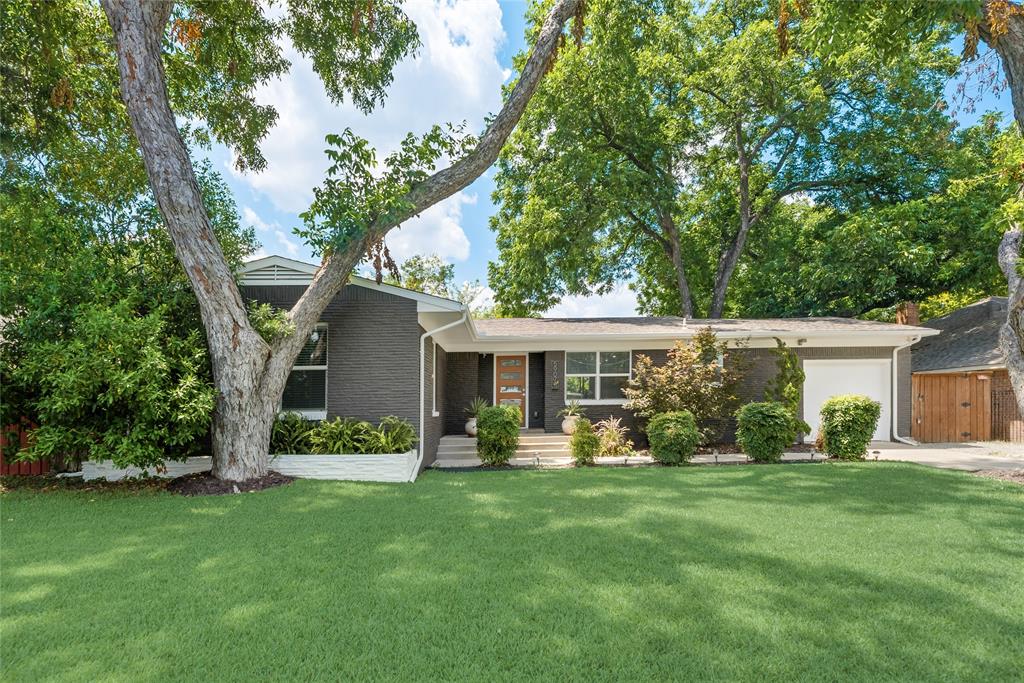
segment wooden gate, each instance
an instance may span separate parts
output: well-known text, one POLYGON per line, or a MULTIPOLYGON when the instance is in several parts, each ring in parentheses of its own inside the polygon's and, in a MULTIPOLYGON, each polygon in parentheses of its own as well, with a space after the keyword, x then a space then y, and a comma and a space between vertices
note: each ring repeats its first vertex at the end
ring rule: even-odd
POLYGON ((976 373, 934 374, 915 374, 912 379, 913 413, 911 436, 921 442, 950 442, 983 441, 991 439, 992 407, 991 373, 976 373))

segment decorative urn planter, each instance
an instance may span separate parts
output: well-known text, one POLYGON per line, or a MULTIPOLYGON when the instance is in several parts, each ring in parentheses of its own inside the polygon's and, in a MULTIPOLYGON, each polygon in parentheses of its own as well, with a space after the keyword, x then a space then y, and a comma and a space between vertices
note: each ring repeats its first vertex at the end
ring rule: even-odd
POLYGON ((561 426, 562 430, 565 435, 571 435, 575 432, 576 423, 579 418, 577 415, 564 416, 561 426))
POLYGON ((477 434, 477 417, 470 417, 465 424, 465 430, 467 435, 474 438, 477 434))

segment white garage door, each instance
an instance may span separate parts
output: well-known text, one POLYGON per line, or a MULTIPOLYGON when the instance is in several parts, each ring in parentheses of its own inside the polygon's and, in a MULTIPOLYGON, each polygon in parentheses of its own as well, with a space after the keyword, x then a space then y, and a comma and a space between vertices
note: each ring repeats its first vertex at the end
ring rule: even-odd
POLYGON ((810 360, 803 362, 806 376, 804 387, 804 418, 811 428, 811 438, 817 434, 820 420, 820 411, 823 404, 830 397, 843 394, 863 394, 881 403, 881 413, 873 439, 883 441, 890 441, 891 409, 891 360, 810 360))

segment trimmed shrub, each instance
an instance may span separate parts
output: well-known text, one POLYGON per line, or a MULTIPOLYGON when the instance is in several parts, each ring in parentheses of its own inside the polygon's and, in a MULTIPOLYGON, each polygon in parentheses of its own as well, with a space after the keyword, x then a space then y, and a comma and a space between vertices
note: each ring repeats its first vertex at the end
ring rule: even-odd
POLYGON ((600 446, 600 438, 588 419, 580 417, 576 422, 574 431, 569 441, 570 450, 576 465, 592 465, 598 453, 600 446))
POLYGON ((862 395, 849 394, 836 396, 827 400, 822 407, 820 415, 820 433, 824 452, 833 457, 846 460, 858 460, 864 457, 880 417, 880 403, 862 395))
POLYGON ((272 430, 270 445, 270 454, 305 454, 311 452, 310 435, 315 425, 297 413, 289 412, 280 415, 275 421, 272 430))
POLYGON ((595 424, 600 441, 600 456, 625 456, 633 453, 633 442, 627 438, 628 428, 621 424, 622 418, 610 417, 595 424))
POLYGON ((648 437, 650 444, 650 454, 658 462, 669 465, 678 465, 689 461, 701 439, 693 414, 685 410, 660 414, 651 419, 647 426, 648 437))
POLYGON ((786 405, 780 402, 771 401, 750 403, 743 406, 736 412, 737 422, 736 440, 741 449, 756 462, 779 462, 785 448, 793 443, 795 435, 792 414, 786 405))
POLYGON ((477 418, 477 452, 482 464, 490 466, 504 465, 513 457, 518 447, 521 416, 519 408, 514 406, 489 406, 481 410, 477 418))

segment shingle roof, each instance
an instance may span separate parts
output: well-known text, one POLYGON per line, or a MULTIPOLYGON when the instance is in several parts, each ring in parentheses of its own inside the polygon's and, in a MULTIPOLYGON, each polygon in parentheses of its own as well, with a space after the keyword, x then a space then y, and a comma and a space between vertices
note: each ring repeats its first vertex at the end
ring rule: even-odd
POLYGON ((535 337, 581 335, 635 336, 675 334, 689 336, 707 326, 718 334, 764 336, 802 334, 841 334, 851 332, 893 332, 920 333, 920 327, 834 317, 773 319, 686 319, 679 317, 605 317, 601 318, 506 318, 473 320, 480 337, 535 337))
POLYGON ((1007 301, 1006 297, 989 297, 941 317, 925 322, 924 326, 941 330, 940 335, 923 339, 912 347, 912 368, 913 372, 988 367, 1001 367, 1005 364, 998 346, 999 329, 1005 320, 1007 301))

